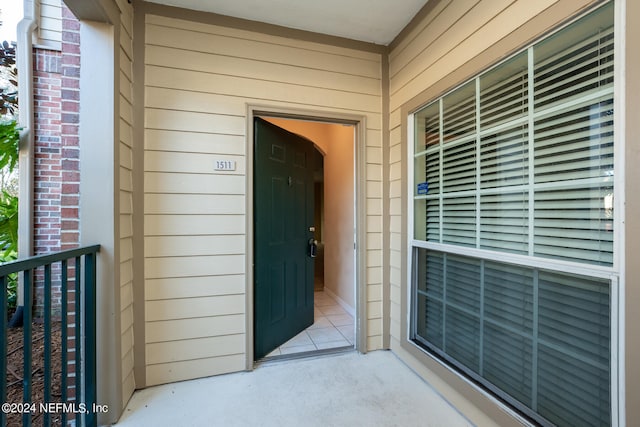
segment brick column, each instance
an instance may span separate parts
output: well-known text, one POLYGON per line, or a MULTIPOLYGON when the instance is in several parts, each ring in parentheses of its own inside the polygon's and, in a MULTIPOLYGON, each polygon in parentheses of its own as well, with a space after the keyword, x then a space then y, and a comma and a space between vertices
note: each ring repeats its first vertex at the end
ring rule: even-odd
MULTIPOLYGON (((80 23, 63 3, 62 16, 62 52, 34 48, 34 113, 35 117, 34 146, 34 254, 41 254, 75 248, 79 246, 79 204, 80 182, 79 145, 79 120, 80 34, 80 23)), ((68 307, 61 307, 61 266, 58 262, 51 266, 52 312, 54 319, 65 315, 67 320, 68 370, 69 374, 67 393, 69 399, 75 399, 74 370, 76 361, 74 333, 77 320, 75 303, 75 272, 73 262, 69 262, 68 270, 68 307)), ((44 316, 44 271, 41 267, 34 272, 34 317, 44 316)), ((53 334, 61 334, 54 327, 53 334)))
POLYGON ((63 16, 62 27, 62 70, 61 93, 62 102, 61 109, 61 162, 62 182, 61 193, 61 226, 60 235, 61 249, 68 249, 77 247, 79 242, 79 199, 80 185, 79 140, 78 134, 79 120, 79 104, 80 94, 79 90, 80 74, 80 23, 65 5, 62 12, 63 16))
MULTIPOLYGON (((61 184, 60 143, 61 119, 61 52, 35 48, 34 53, 34 113, 35 119, 34 150, 34 254, 41 254, 60 250, 60 206, 61 184)), ((39 318, 43 313, 43 271, 37 270, 35 276, 34 314, 39 318)), ((52 302, 59 309, 54 309, 55 313, 59 312, 60 298, 59 284, 53 287, 52 302)), ((55 284, 59 276, 59 267, 51 272, 55 284)))
POLYGON ((60 52, 40 49, 34 49, 34 78, 35 150, 34 227, 35 253, 39 254, 59 250, 60 212, 60 183, 61 175, 60 160, 61 100, 60 95, 61 73, 61 57, 60 52))
MULTIPOLYGON (((79 116, 80 36, 80 23, 67 8, 63 6, 62 37, 62 52, 34 48, 34 96, 35 132, 34 197, 34 254, 41 254, 79 247, 79 193, 80 189, 79 140, 78 136, 79 116)), ((34 280, 35 286, 34 313, 39 318, 43 313, 43 272, 37 271, 34 280)), ((55 266, 52 272, 53 302, 54 315, 60 314, 60 296, 59 267, 55 266)))
MULTIPOLYGON (((79 206, 80 184, 79 144, 80 80, 80 23, 63 2, 62 13, 62 67, 61 92, 61 213, 60 245, 62 250, 78 247, 79 243, 79 206)), ((68 370, 70 374, 67 392, 70 399, 75 401, 75 383, 73 374, 77 360, 75 352, 75 333, 78 311, 74 304, 75 296, 74 288, 75 284, 74 276, 75 270, 71 265, 69 271, 69 291, 67 295, 69 303, 66 309, 68 325, 68 370)))

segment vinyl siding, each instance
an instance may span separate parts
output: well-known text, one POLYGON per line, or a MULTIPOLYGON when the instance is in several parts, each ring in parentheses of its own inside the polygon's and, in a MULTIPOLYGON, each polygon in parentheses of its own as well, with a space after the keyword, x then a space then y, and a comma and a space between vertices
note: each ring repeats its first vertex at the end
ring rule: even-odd
POLYGON ((119 65, 120 63, 120 129, 119 155, 120 165, 119 171, 120 215, 119 222, 120 254, 120 299, 121 321, 121 337, 122 391, 123 407, 127 402, 135 389, 134 366, 134 339, 133 322, 134 316, 133 283, 133 204, 133 131, 133 113, 132 62, 133 8, 124 0, 117 0, 117 4, 121 11, 119 65))
POLYGON ((247 103, 363 115, 367 117, 366 142, 367 207, 367 256, 369 267, 379 274, 367 275, 369 350, 381 347, 381 270, 382 263, 381 196, 382 192, 381 129, 381 58, 378 54, 148 14, 145 20, 145 146, 144 163, 146 372, 148 385, 243 370, 247 362, 246 333, 246 196, 247 180, 246 147, 247 103), (215 172, 213 165, 217 159, 234 160, 238 168, 231 172, 215 172))
POLYGON ((44 48, 56 50, 61 50, 62 38, 62 0, 36 0, 36 6, 39 14, 38 27, 36 33, 37 40, 34 41, 36 45, 44 48))
MULTIPOLYGON (((525 0, 481 0, 465 1, 443 0, 434 4, 430 12, 397 43, 393 45, 390 54, 390 99, 389 194, 390 226, 388 238, 390 245, 390 282, 391 348, 419 373, 426 377, 460 410, 478 425, 490 425, 495 424, 451 388, 451 384, 437 377, 420 362, 401 347, 401 341, 406 340, 403 334, 407 301, 403 300, 410 278, 407 268, 407 252, 402 242, 407 230, 407 209, 405 192, 407 161, 407 141, 402 140, 406 130, 403 115, 438 96, 488 67, 570 17, 592 2, 588 1, 563 2, 555 0, 544 0, 533 2, 525 0)), ((410 232, 407 238, 410 243, 412 236, 410 232)), ((408 177, 408 183, 412 184, 412 177, 408 177)))

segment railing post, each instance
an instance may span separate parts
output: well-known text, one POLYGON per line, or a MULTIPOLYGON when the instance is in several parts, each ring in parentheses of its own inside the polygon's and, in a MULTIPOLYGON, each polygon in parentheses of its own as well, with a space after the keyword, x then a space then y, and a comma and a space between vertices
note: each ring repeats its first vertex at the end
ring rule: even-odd
MULTIPOLYGON (((51 279, 51 264, 46 264, 44 267, 44 349, 44 404, 51 402, 51 380, 52 376, 51 367, 51 340, 52 342, 51 335, 52 330, 51 323, 52 298, 51 279)), ((51 415, 46 411, 43 415, 43 426, 51 426, 51 415)))
MULTIPOLYGON (((80 256, 75 257, 75 302, 74 306, 75 318, 74 322, 75 326, 75 379, 75 393, 74 401, 77 406, 82 400, 82 355, 82 345, 83 329, 81 313, 82 313, 81 300, 81 273, 82 269, 80 256)), ((76 412, 76 426, 82 426, 82 418, 80 412, 76 412)))
MULTIPOLYGON (((23 403, 31 403, 31 386, 32 376, 31 377, 32 364, 32 279, 33 269, 28 269, 23 272, 24 294, 23 329, 23 403)), ((31 414, 28 410, 23 413, 23 426, 27 427, 31 426, 31 414)))
MULTIPOLYGON (((8 276, 0 276, 0 314, 2 317, 1 323, 3 332, 0 336, 0 367, 3 377, 0 387, 0 404, 7 402, 6 371, 7 373, 7 336, 6 332, 8 324, 8 316, 7 307, 8 303, 7 298, 7 288, 8 276)), ((0 411, 0 425, 4 427, 7 423, 7 415, 4 411, 0 411)))
MULTIPOLYGON (((68 264, 67 260, 62 260, 61 263, 61 398, 61 402, 66 403, 68 400, 67 379, 68 371, 68 316, 68 264)), ((67 421, 67 414, 63 411, 61 415, 61 425, 66 427, 67 421)))
POLYGON ((84 314, 83 319, 85 335, 85 352, 84 356, 85 364, 85 369, 84 396, 88 411, 86 422, 87 427, 93 427, 97 426, 97 415, 94 410, 97 402, 97 390, 96 335, 96 272, 95 253, 85 254, 85 270, 84 309, 84 314))

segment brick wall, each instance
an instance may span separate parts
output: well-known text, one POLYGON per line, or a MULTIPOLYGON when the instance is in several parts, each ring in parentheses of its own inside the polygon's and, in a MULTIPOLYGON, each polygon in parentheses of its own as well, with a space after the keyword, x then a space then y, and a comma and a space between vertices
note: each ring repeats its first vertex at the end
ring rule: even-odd
MULTIPOLYGON (((63 2, 62 7, 62 46, 61 117, 61 215, 60 242, 62 250, 74 248, 79 245, 79 204, 80 182, 79 145, 80 79, 80 23, 63 2)), ((67 318, 68 324, 67 333, 69 337, 68 346, 69 350, 68 367, 71 379, 75 380, 74 373, 76 360, 74 335, 76 323, 75 292, 69 291, 68 296, 67 318)), ((74 400, 75 392, 75 381, 70 381, 67 392, 70 399, 74 400)), ((74 277, 75 269, 70 265, 69 272, 69 278, 74 277)), ((76 281, 69 279, 69 288, 73 289, 76 281)))
MULTIPOLYGON (((80 24, 63 3, 62 16, 62 51, 57 51, 34 48, 34 107, 35 121, 34 140, 34 253, 39 254, 75 248, 79 246, 79 203, 80 181, 79 148, 79 87, 80 65, 80 24)), ((76 325, 74 300, 75 270, 72 262, 68 268, 68 307, 61 307, 61 266, 57 262, 51 269, 52 293, 52 308, 54 319, 65 313, 67 320, 68 369, 69 373, 67 395, 73 401, 75 394, 75 383, 74 372, 76 360, 74 335, 76 325)), ((44 269, 37 269, 34 274, 34 315, 41 318, 44 313, 44 269)))
POLYGON ((60 233, 61 249, 68 249, 77 247, 79 243, 79 201, 80 181, 79 148, 79 112, 80 42, 80 23, 65 5, 63 6, 62 35, 62 70, 61 93, 62 102, 61 109, 61 168, 62 176, 61 199, 61 226, 60 233))
MULTIPOLYGON (((60 158, 61 150, 61 91, 62 55, 58 51, 34 49, 34 113, 35 117, 34 152, 34 254, 53 252, 60 250, 60 233, 61 219, 60 214, 61 180, 62 175, 60 158)), ((39 270, 35 274, 35 289, 34 312, 37 317, 43 316, 43 272, 39 270)), ((53 288, 52 302, 54 306, 54 313, 59 313, 60 296, 59 277, 59 267, 54 267, 51 280, 58 285, 53 288)))
MULTIPOLYGON (((80 24, 67 8, 63 7, 62 51, 34 48, 34 112, 35 116, 34 179, 34 253, 40 254, 74 248, 79 245, 79 195, 80 187, 78 127, 79 121, 80 24)), ((35 272, 35 285, 34 313, 38 318, 44 313, 43 272, 35 272)), ((52 272, 53 294, 52 300, 54 315, 60 315, 60 267, 54 265, 52 272)))
POLYGON ((38 254, 59 250, 61 175, 60 159, 61 103, 61 75, 62 65, 60 52, 40 49, 36 49, 34 53, 34 81, 35 151, 34 226, 34 252, 38 254))

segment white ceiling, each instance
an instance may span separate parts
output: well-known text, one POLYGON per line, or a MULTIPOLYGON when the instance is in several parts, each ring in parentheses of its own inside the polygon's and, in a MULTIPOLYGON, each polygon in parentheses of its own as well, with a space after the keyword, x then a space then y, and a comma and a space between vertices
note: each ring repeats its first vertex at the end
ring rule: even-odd
POLYGON ((148 0, 156 3, 209 12, 298 29, 384 45, 388 45, 424 5, 428 0, 148 0))

